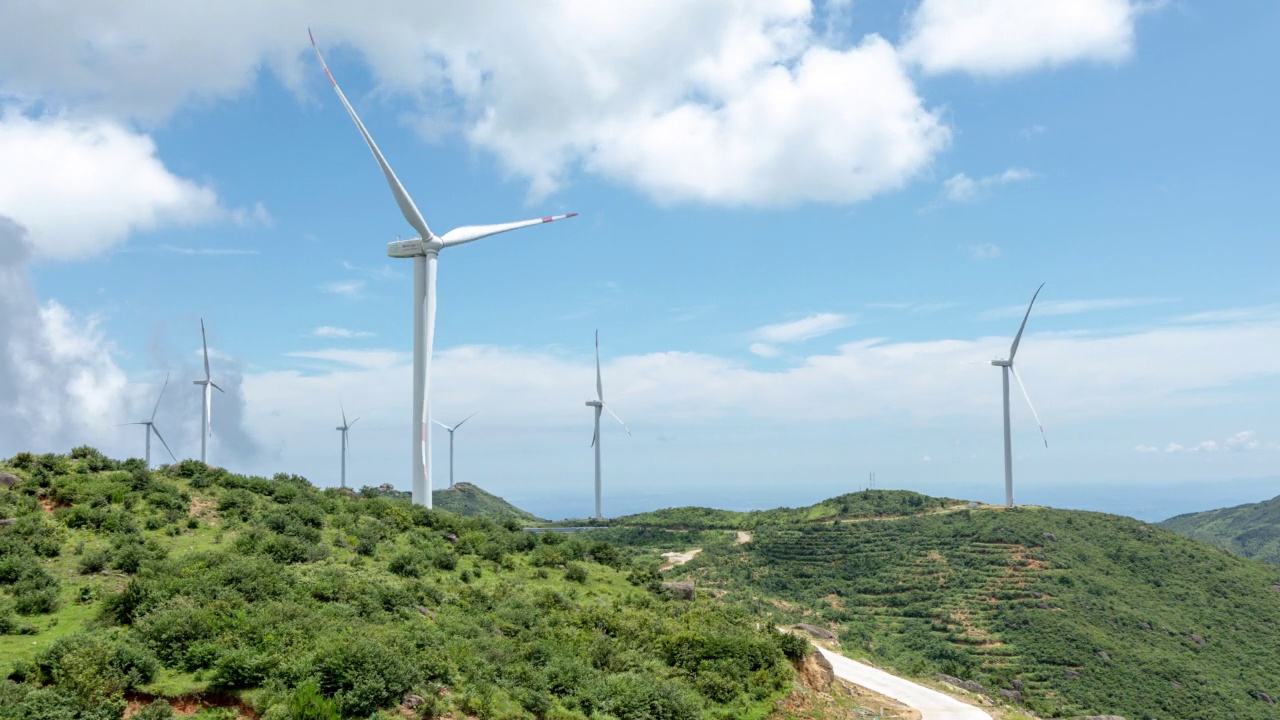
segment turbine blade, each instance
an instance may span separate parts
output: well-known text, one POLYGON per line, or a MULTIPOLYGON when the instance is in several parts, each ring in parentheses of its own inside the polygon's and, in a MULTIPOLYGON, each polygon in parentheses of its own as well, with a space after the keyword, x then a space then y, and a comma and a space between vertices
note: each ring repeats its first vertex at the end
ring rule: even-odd
POLYGON ((609 414, 623 426, 629 436, 631 435, 630 431, 623 420, 615 413, 611 409, 607 404, 604 404, 603 407, 609 414))
POLYGON ((347 428, 348 424, 345 415, 345 410, 342 402, 340 398, 340 411, 342 416, 343 426, 347 428))
POLYGON ((454 429, 441 422, 433 419, 434 420, 431 421, 440 426, 448 431, 452 431, 450 430, 454 429))
POLYGON ((347 99, 329 70, 319 50, 314 37, 309 30, 309 35, 316 54, 327 76, 344 106, 354 121, 382 170, 397 203, 405 219, 420 235, 423 240, 430 240, 433 236, 420 212, 384 157, 352 106, 347 99))
POLYGON ((1045 284, 1043 282, 1037 289, 1030 302, 1023 320, 1018 332, 1013 341, 1008 360, 1012 363, 1018 347, 1030 313, 1038 294, 1045 284))
POLYGON ((575 217, 577 213, 566 214, 498 224, 463 226, 452 229, 439 238, 446 247, 466 243, 496 234, 568 218, 575 217))
POLYGON ((593 438, 591 443, 589 447, 595 447, 598 440, 599 434, 599 409, 597 408, 595 427, 593 434, 593 438))
POLYGON ((1013 366, 1010 366, 1010 370, 1017 382, 1031 410, 1039 428, 1046 448, 1048 449, 1047 438, 1045 431, 1023 382, 1013 366))
POLYGON ((225 395, 225 391, 219 386, 211 381, 210 380, 209 385, 216 389, 220 392, 223 392, 225 395))
POLYGON ((210 379, 210 369, 207 346, 207 338, 203 321, 201 318, 202 340, 205 377, 206 381, 210 379))
POLYGON ((152 414, 150 418, 151 421, 154 421, 159 405, 170 378, 169 374, 166 374, 166 379, 162 387, 161 393, 159 395, 152 414))
POLYGON ((463 424, 476 415, 479 411, 474 412, 462 421, 456 424, 453 429, 455 430, 463 425, 463 424))
POLYGON ((598 328, 595 332, 595 349, 597 376, 597 399, 603 403, 602 383, 598 337, 598 328))
POLYGON ((175 463, 177 462, 176 457, 172 452, 156 427, 152 424, 149 429, 154 432, 157 438, 160 439, 166 450, 168 452, 175 463))
POLYGON ((357 417, 348 424, 347 425, 348 429, 356 424, 360 418, 358 417, 357 417))

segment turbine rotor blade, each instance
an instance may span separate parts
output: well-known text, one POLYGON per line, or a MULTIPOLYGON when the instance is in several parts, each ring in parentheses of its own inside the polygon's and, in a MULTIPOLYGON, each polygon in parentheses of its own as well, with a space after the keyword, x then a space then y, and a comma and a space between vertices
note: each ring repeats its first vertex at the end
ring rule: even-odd
POLYGON ((1009 368, 1020 388, 1031 410, 1039 428, 1046 448, 1048 448, 1047 439, 1045 431, 1023 382, 1012 364, 1009 368))
POLYGON ((595 332, 595 349, 597 378, 597 399, 603 403, 603 399, 602 384, 598 336, 598 328, 595 332))
POLYGON ((211 381, 210 380, 209 385, 216 389, 220 392, 223 392, 225 395, 225 391, 219 386, 211 381))
POLYGON ((1037 289, 1030 302, 1021 325, 1012 343, 1008 360, 1012 363, 1018 347, 1030 313, 1036 299, 1044 284, 1043 282, 1037 289))
POLYGON ((348 429, 356 424, 360 418, 358 417, 357 417, 348 424, 346 426, 348 429))
POLYGON ((437 420, 434 419, 431 421, 440 426, 448 431, 452 431, 454 429, 447 425, 437 420))
POLYGON ((345 415, 345 410, 342 402, 340 398, 340 411, 342 416, 343 426, 347 428, 348 424, 345 415))
POLYGON ((355 123, 381 168, 404 218, 420 235, 424 241, 434 238, 422 215, 386 160, 331 73, 320 52, 313 35, 309 30, 309 34, 313 48, 327 76, 344 106, 355 123))
POLYGON ((632 435, 630 431, 623 420, 615 413, 611 409, 608 405, 602 403, 604 409, 616 420, 623 426, 629 436, 632 435))
POLYGON ((177 462, 176 458, 170 449, 167 445, 157 428, 152 424, 150 424, 150 430, 154 432, 157 438, 160 439, 166 450, 168 452, 175 463, 177 462))
POLYGON ((151 421, 154 421, 159 405, 170 378, 168 372, 166 375, 166 379, 162 387, 161 393, 158 397, 152 414, 150 418, 151 421))
POLYGON ((426 258, 426 274, 425 293, 422 299, 424 332, 423 395, 421 426, 421 459, 424 476, 428 481, 428 488, 432 484, 431 470, 429 466, 428 433, 430 414, 430 374, 433 352, 435 324, 437 268, 438 258, 434 253, 426 258))
POLYGON ((206 380, 210 380, 210 369, 207 346, 207 339, 203 320, 201 320, 203 355, 205 375, 206 380))
POLYGON ((575 217, 577 213, 565 214, 505 223, 468 226, 462 226, 449 231, 439 238, 445 247, 466 243, 496 234, 568 218, 575 217))
POLYGON ((453 429, 455 430, 463 425, 463 424, 476 415, 479 411, 474 412, 462 421, 456 424, 453 429))

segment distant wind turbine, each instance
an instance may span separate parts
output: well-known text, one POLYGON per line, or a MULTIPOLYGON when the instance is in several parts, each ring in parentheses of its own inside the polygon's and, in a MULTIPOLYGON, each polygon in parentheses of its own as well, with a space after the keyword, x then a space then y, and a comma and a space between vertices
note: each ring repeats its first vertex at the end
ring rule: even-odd
POLYGON ((1032 308, 1038 294, 1043 287, 1043 282, 1033 296, 1020 327, 1012 343, 1008 360, 993 360, 991 365, 1003 368, 1003 406, 1006 507, 1014 507, 1010 414, 1010 394, 1009 377, 1011 373, 1015 378, 1037 422, 1046 448, 1048 447, 1043 426, 1021 379, 1014 368, 1014 358, 1032 308))
POLYGON ((459 227, 439 236, 433 234, 419 211, 331 74, 312 35, 311 40, 317 56, 342 103, 372 152, 406 221, 419 233, 419 237, 388 243, 387 252, 391 258, 413 258, 415 279, 414 296, 415 319, 414 336, 414 367, 412 453, 412 500, 416 504, 432 508, 431 469, 430 407, 429 403, 430 373, 436 314, 436 283, 438 255, 442 249, 466 243, 496 234, 575 216, 576 213, 498 224, 459 227))
POLYGON ((341 483, 340 487, 345 488, 346 484, 345 480, 346 476, 346 465, 348 446, 348 431, 359 419, 358 417, 348 422, 345 416, 345 410, 340 401, 340 410, 342 415, 343 425, 336 428, 341 434, 341 483))
POLYGON ((453 489, 454 483, 454 432, 464 424, 468 420, 475 416, 479 411, 473 413, 463 420, 451 427, 438 421, 433 421, 449 432, 449 487, 453 489))
POLYGON ((169 453, 176 464, 176 458, 165 442, 159 431, 155 426, 154 419, 158 410, 159 405, 169 380, 169 376, 167 373, 166 378, 152 413, 149 420, 123 424, 126 425, 141 425, 145 427, 145 461, 147 469, 151 468, 150 460, 151 434, 154 433, 169 453))
POLYGON ((603 395, 599 352, 598 329, 595 334, 595 346, 597 378, 597 400, 586 400, 585 405, 594 408, 594 432, 592 444, 595 451, 595 519, 602 519, 601 508, 601 449, 600 422, 602 410, 607 412, 624 427, 630 437, 630 432, 624 422, 609 408, 604 400, 603 395))
POLYGON ((225 392, 222 388, 215 384, 211 379, 207 341, 204 323, 201 319, 204 372, 205 376, 203 380, 192 381, 194 384, 203 386, 202 395, 203 404, 202 419, 203 428, 201 434, 201 462, 207 465, 207 442, 211 434, 211 411, 212 389, 216 389, 220 392, 225 392))

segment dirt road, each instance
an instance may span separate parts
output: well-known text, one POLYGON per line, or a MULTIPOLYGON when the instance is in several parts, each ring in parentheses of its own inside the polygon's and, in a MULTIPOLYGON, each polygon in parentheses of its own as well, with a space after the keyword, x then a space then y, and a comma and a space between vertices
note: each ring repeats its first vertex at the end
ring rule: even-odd
POLYGON ((924 720, 993 720, 988 713, 978 708, 964 703, 940 692, 917 684, 865 664, 854 661, 839 654, 819 647, 819 651, 830 661, 836 676, 855 684, 894 699, 920 711, 924 720))

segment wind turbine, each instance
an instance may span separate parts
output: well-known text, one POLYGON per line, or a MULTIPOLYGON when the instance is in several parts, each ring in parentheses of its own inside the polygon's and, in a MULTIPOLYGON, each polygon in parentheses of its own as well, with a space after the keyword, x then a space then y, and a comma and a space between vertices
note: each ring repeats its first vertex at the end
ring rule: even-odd
POLYGON ((1011 373, 1018 384, 1039 427, 1046 449, 1048 445, 1043 426, 1021 379, 1014 368, 1014 358, 1033 305, 1039 292, 1043 287, 1043 282, 1033 296, 1020 327, 1012 343, 1008 359, 991 361, 993 366, 1001 367, 1003 371, 1003 404, 1006 507, 1014 507, 1009 394, 1010 395, 1009 377, 1011 373))
POLYGON ((345 416, 345 411, 340 402, 340 409, 343 421, 343 425, 336 428, 341 433, 341 483, 340 487, 345 488, 346 466, 346 462, 348 446, 348 431, 359 419, 358 417, 352 421, 348 422, 345 416))
POLYGON ((201 435, 201 462, 207 465, 207 442, 211 434, 211 409, 212 389, 216 389, 220 392, 225 392, 222 388, 216 385, 211 379, 207 341, 203 320, 201 318, 202 341, 205 379, 193 381, 193 384, 203 386, 202 394, 203 406, 202 416, 203 428, 201 435))
POLYGON ((625 424, 607 405, 603 398, 599 353, 598 330, 595 332, 595 345, 597 380, 597 400, 586 400, 585 405, 594 408, 594 433, 592 442, 595 452, 595 519, 602 520, 601 507, 601 451, 600 422, 602 410, 606 411, 623 426, 629 437, 631 433, 625 424))
POLYGON ((507 223, 459 227, 438 236, 432 233, 422 215, 395 174, 328 69, 312 35, 313 48, 336 92, 373 154, 406 221, 419 233, 419 237, 388 243, 387 252, 391 258, 413 258, 415 279, 414 294, 415 321, 414 332, 414 360, 413 421, 416 425, 412 432, 412 500, 416 504, 432 508, 431 475, 431 454, 429 388, 436 309, 436 283, 438 255, 442 249, 470 242, 492 235, 575 216, 574 213, 507 223))
POLYGON ((123 424, 126 425, 140 425, 145 426, 145 436, 146 440, 145 447, 145 461, 147 469, 151 468, 150 461, 151 435, 153 432, 164 446, 176 464, 176 458, 160 434, 154 423, 154 419, 169 379, 168 373, 149 420, 123 424))
POLYGON ((458 423, 451 427, 435 420, 434 422, 447 430, 449 434, 449 487, 453 489, 454 483, 454 432, 468 420, 475 416, 479 412, 477 411, 458 423))

